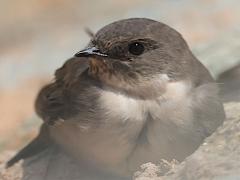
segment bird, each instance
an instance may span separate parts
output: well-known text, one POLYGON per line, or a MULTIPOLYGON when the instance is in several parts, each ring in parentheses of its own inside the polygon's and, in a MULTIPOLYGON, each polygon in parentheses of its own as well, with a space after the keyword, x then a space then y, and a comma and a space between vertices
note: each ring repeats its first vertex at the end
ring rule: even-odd
POLYGON ((87 164, 97 168, 101 171, 107 172, 125 177, 131 177, 132 173, 142 164, 148 162, 158 163, 161 159, 182 161, 191 154, 203 143, 204 139, 210 135, 223 123, 225 116, 223 105, 218 95, 218 86, 207 69, 194 55, 180 33, 163 23, 148 18, 130 18, 117 21, 105 26, 94 35, 86 47, 64 63, 62 67, 56 70, 54 80, 41 89, 36 99, 35 106, 36 112, 43 121, 40 133, 35 139, 8 162, 7 167, 11 166, 18 161, 35 155, 54 144, 82 164, 87 164))

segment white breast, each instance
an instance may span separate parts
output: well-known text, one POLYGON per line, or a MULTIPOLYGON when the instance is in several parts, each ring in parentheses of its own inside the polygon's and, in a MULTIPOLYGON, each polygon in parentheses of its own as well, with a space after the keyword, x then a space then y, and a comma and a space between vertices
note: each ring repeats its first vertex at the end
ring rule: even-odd
POLYGON ((130 119, 133 121, 146 121, 147 113, 156 114, 158 110, 163 109, 164 109, 164 105, 170 106, 169 105, 169 103, 175 105, 173 104, 187 97, 185 96, 187 95, 190 89, 190 85, 185 82, 180 81, 182 82, 172 82, 167 84, 166 87, 166 91, 163 95, 156 98, 157 99, 149 100, 142 100, 130 97, 126 95, 110 91, 101 90, 100 103, 102 108, 103 107, 106 111, 109 116, 118 117, 122 117, 122 120, 130 119))
POLYGON ((136 169, 141 163, 155 160, 162 157, 171 156, 172 149, 179 149, 179 144, 181 144, 181 136, 178 134, 180 127, 189 125, 187 119, 191 119, 191 112, 188 112, 189 108, 182 101, 186 102, 186 96, 190 88, 188 84, 184 82, 167 83, 165 94, 153 100, 140 100, 121 94, 110 91, 101 90, 98 101, 104 115, 102 117, 101 122, 106 122, 100 124, 97 129, 85 131, 81 129, 77 129, 75 125, 59 127, 58 132, 52 134, 57 134, 56 139, 61 144, 69 144, 64 146, 66 147, 77 156, 84 157, 89 161, 98 166, 107 168, 111 171, 129 171, 124 168, 136 169), (146 135, 151 145, 148 144, 138 145, 138 139, 139 134, 148 121, 149 113, 153 119, 153 121, 146 135), (169 137, 176 145, 176 147, 168 147, 169 137))
POLYGON ((130 119, 133 121, 145 121, 146 113, 146 106, 144 101, 135 99, 122 94, 118 94, 114 92, 110 91, 102 91, 100 97, 100 101, 101 107, 103 107, 107 114, 108 115, 112 117, 122 117, 119 119, 122 119, 124 121, 128 119, 130 119))
POLYGON ((166 92, 161 96, 153 100, 141 100, 132 98, 122 94, 118 94, 110 91, 102 91, 100 101, 102 106, 106 110, 108 117, 108 121, 128 121, 129 126, 125 126, 124 128, 128 128, 125 132, 127 137, 137 136, 146 125, 148 122, 148 130, 146 135, 149 142, 145 145, 140 145, 131 156, 129 162, 133 169, 142 162, 154 161, 159 158, 164 158, 169 159, 173 158, 180 159, 193 150, 199 143, 202 139, 198 137, 195 137, 193 125, 194 123, 193 115, 191 107, 191 95, 190 91, 191 87, 188 83, 180 81, 182 82, 169 82, 166 86, 166 92), (149 124, 148 118, 152 118, 149 124), (134 124, 136 125, 129 125, 134 124))

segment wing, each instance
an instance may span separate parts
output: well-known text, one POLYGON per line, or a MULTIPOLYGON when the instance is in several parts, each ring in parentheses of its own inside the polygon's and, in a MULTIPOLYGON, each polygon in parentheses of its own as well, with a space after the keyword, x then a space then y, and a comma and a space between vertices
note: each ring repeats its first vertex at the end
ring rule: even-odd
POLYGON ((7 168, 12 166, 17 162, 22 159, 26 159, 27 158, 35 155, 43 151, 52 145, 53 145, 52 141, 50 140, 48 128, 46 124, 43 124, 40 129, 39 135, 27 145, 21 150, 12 158, 7 162, 6 166, 7 168))
POLYGON ((57 83, 62 83, 66 86, 71 84, 77 81, 82 75, 89 67, 89 59, 84 57, 76 58, 74 57, 66 61, 62 67, 56 70, 55 75, 56 84, 57 83))
POLYGON ((70 116, 74 114, 74 101, 74 97, 72 94, 72 86, 77 83, 80 84, 83 73, 86 72, 89 66, 87 58, 71 58, 60 68, 55 72, 55 80, 53 83, 49 84, 42 88, 39 93, 35 103, 35 108, 38 115, 48 124, 53 125, 56 121, 69 119, 70 116))
POLYGON ((73 98, 74 98, 71 94, 69 86, 70 86, 77 82, 81 79, 82 75, 88 68, 88 62, 87 58, 72 58, 67 60, 65 64, 55 72, 55 81, 47 85, 41 89, 37 97, 35 104, 35 108, 38 115, 44 120, 44 124, 41 126, 39 134, 36 138, 25 147, 21 150, 11 159, 7 163, 6 167, 10 167, 20 160, 33 156, 43 151, 49 147, 54 144, 51 140, 49 133, 48 125, 54 124, 56 120, 63 119, 67 119, 74 114, 73 109, 74 111, 73 104, 73 98))

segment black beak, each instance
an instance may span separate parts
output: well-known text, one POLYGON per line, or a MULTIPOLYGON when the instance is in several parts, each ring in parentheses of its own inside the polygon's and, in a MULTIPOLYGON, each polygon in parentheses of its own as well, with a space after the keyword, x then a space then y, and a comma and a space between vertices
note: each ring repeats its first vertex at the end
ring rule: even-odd
POLYGON ((101 53, 99 49, 95 47, 90 47, 86 49, 85 49, 81 51, 80 51, 73 56, 78 57, 87 57, 96 55, 97 56, 107 57, 107 54, 105 54, 101 53))

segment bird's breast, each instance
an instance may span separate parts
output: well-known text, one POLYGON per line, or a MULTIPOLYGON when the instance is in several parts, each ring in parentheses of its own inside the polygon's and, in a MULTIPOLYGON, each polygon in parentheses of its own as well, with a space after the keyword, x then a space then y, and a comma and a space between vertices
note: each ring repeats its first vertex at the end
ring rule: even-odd
POLYGON ((166 89, 169 91, 162 97, 157 98, 154 100, 141 100, 129 97, 123 94, 110 91, 99 90, 99 97, 93 102, 98 104, 99 109, 93 112, 96 114, 94 116, 98 122, 97 128, 86 127, 82 126, 81 122, 74 124, 68 124, 58 127, 52 131, 55 139, 65 148, 75 155, 97 165, 99 167, 109 167, 109 169, 122 169, 118 167, 129 168, 129 163, 136 167, 142 163, 154 160, 158 157, 169 157, 173 156, 170 152, 171 149, 177 149, 177 147, 181 142, 181 129, 191 129, 191 124, 192 114, 187 104, 189 100, 185 97, 187 88, 181 83, 179 84, 170 84, 166 89), (169 142, 174 144, 169 146, 169 142))

